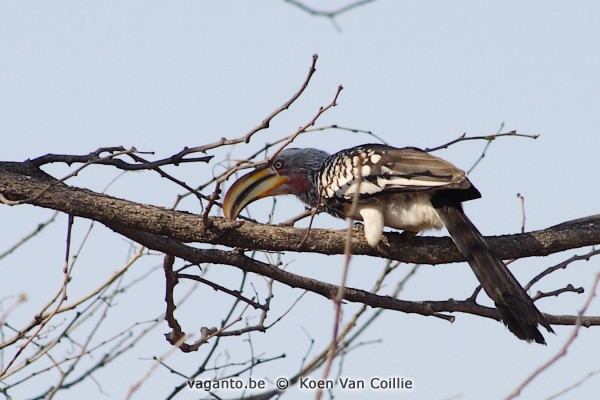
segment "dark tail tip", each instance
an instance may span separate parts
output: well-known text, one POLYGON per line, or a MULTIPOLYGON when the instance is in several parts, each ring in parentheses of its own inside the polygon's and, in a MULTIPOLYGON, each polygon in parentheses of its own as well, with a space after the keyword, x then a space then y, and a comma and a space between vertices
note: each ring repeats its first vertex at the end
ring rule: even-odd
POLYGON ((538 328, 539 325, 543 326, 549 333, 554 333, 554 332, 541 313, 534 313, 537 315, 529 315, 532 313, 527 309, 519 310, 522 312, 515 312, 515 305, 508 307, 505 305, 496 303, 496 306, 502 317, 502 321, 512 333, 520 339, 530 342, 535 342, 546 346, 546 342, 544 337, 538 328))

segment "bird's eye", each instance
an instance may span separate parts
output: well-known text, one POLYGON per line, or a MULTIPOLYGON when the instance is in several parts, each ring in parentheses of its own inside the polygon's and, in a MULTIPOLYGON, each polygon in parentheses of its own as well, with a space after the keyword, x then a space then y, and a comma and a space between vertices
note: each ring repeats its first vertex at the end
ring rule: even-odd
POLYGON ((278 160, 273 163, 273 167, 277 170, 281 169, 283 166, 283 162, 279 160, 278 160))

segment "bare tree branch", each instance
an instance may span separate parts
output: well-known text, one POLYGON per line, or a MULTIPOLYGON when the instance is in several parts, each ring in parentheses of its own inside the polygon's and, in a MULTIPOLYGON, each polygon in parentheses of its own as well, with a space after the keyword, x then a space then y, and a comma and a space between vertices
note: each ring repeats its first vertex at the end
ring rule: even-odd
MULTIPOLYGON (((424 151, 431 152, 447 148, 452 145, 462 141, 481 140, 492 141, 500 137, 508 136, 529 138, 533 139, 537 139, 540 135, 530 135, 517 133, 516 131, 512 131, 504 133, 498 133, 490 135, 480 136, 466 136, 466 132, 457 138, 442 145, 430 148, 426 148, 424 151)), ((484 156, 479 157, 483 158, 484 156)))
POLYGON ((231 290, 224 287, 201 277, 189 274, 185 274, 177 273, 176 276, 179 279, 185 279, 194 280, 208 286, 212 288, 216 291, 220 291, 227 294, 237 298, 241 301, 251 306, 256 309, 259 309, 264 311, 268 310, 268 307, 253 300, 242 296, 241 292, 236 290, 231 290))
MULTIPOLYGON (((323 229, 312 229, 304 243, 300 245, 306 234, 306 229, 267 225, 236 221, 232 222, 216 217, 210 217, 211 226, 206 228, 200 216, 133 202, 101 194, 85 189, 74 188, 63 183, 55 184, 56 180, 25 161, 25 163, 0 163, 0 194, 12 201, 31 199, 39 192, 46 191, 43 195, 33 200, 31 204, 98 221, 108 226, 122 226, 159 235, 164 235, 183 242, 194 242, 223 245, 255 250, 309 252, 328 254, 343 254, 346 231, 335 231, 323 229)), ((600 244, 600 215, 595 215, 567 222, 545 229, 526 233, 490 237, 486 238, 502 259, 516 259, 534 256, 543 256, 570 249, 600 244)), ((377 248, 372 248, 364 239, 364 235, 358 231, 353 231, 352 255, 367 255, 411 263, 428 264, 439 264, 465 261, 449 237, 416 237, 407 241, 402 239, 400 233, 388 232, 377 248)))
POLYGON ((548 292, 544 292, 538 291, 531 299, 535 301, 542 298, 555 296, 556 297, 561 294, 564 293, 570 292, 580 294, 584 293, 584 291, 583 287, 581 287, 575 288, 573 285, 569 284, 566 287, 555 290, 548 292))
MULTIPOLYGON (((290 286, 307 290, 332 300, 339 292, 339 286, 322 282, 314 279, 297 275, 246 256, 242 252, 211 249, 200 249, 188 246, 169 238, 127 228, 114 226, 112 229, 148 247, 183 259, 194 264, 209 263, 231 265, 246 271, 265 276, 290 286)), ((479 305, 470 300, 462 301, 453 300, 441 301, 426 301, 412 302, 374 294, 364 290, 351 288, 344 288, 344 300, 361 303, 374 307, 424 315, 432 315, 442 312, 459 312, 472 314, 500 321, 500 314, 496 309, 479 305)), ((544 314, 549 324, 562 325, 573 325, 577 319, 577 316, 554 315, 544 314)), ((600 325, 600 317, 587 317, 582 320, 584 326, 600 325)))
MULTIPOLYGON (((570 265, 577 261, 583 260, 588 261, 594 256, 600 254, 600 249, 592 248, 590 251, 582 255, 573 255, 568 259, 546 269, 534 277, 528 284, 524 286, 525 290, 529 290, 534 284, 538 282, 546 276, 558 270, 565 269, 570 265)), ((581 222, 587 221, 589 219, 585 219, 581 222)))
POLYGON ((194 158, 185 158, 178 154, 159 160, 134 163, 130 163, 115 157, 123 154, 132 153, 141 153, 134 149, 128 150, 121 146, 104 147, 85 155, 48 154, 36 158, 30 161, 38 167, 44 165, 52 163, 65 163, 69 165, 76 163, 110 165, 122 170, 129 171, 148 170, 167 165, 178 165, 191 162, 209 162, 214 156, 206 156, 194 158), (104 153, 109 153, 109 156, 100 157, 104 153))

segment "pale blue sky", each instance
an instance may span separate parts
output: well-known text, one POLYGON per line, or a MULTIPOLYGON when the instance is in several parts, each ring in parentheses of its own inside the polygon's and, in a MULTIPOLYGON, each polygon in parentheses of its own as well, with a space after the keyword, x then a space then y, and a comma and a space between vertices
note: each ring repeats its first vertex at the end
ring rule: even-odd
MULTIPOLYGON (((23 160, 51 152, 83 154, 104 146, 122 145, 155 152, 158 159, 184 148, 243 135, 295 92, 305 76, 313 53, 319 53, 317 72, 304 96, 247 145, 234 148, 233 157, 241 157, 308 122, 320 106, 330 102, 339 83, 345 86, 336 107, 321 118, 319 125, 333 124, 371 130, 395 146, 433 147, 462 135, 494 134, 502 124, 525 134, 541 134, 538 140, 507 138, 496 141, 471 177, 484 196, 465 208, 484 234, 495 235, 518 232, 521 218, 517 192, 526 196, 527 229, 540 229, 571 219, 598 213, 598 172, 600 112, 600 5, 594 1, 424 2, 378 1, 338 17, 339 33, 328 20, 312 17, 282 1, 245 2, 115 2, 0 2, 0 160, 23 160)), ((383 339, 346 356, 343 375, 358 377, 402 375, 414 379, 417 388, 406 399, 445 399, 459 394, 465 399, 501 399, 535 368, 556 353, 572 329, 556 327, 557 336, 547 335, 548 347, 520 343, 499 323, 458 314, 454 324, 431 318, 388 312, 363 336, 365 341, 383 339)), ((64 217, 31 246, 0 262, 0 297, 25 291, 31 300, 14 314, 14 324, 24 323, 60 285, 66 223, 64 217)), ((286 352, 288 358, 256 369, 257 376, 274 378, 295 373, 308 345, 304 328, 322 348, 330 337, 333 316, 331 303, 308 294, 285 321, 268 333, 253 335, 254 348, 268 356, 286 352)), ((600 367, 597 340, 600 328, 584 329, 567 357, 541 376, 526 391, 522 398, 546 398, 600 367)), ((128 243, 97 227, 71 286, 75 296, 98 283, 126 260, 128 243)), ((419 300, 468 297, 477 283, 466 264, 422 268, 402 297, 419 300)), ((147 358, 167 352, 164 324, 114 370, 100 371, 96 376, 109 398, 123 398, 131 384, 153 364, 147 358)), ((151 204, 170 206, 181 190, 150 173, 129 174, 110 189, 109 194, 151 204)), ((162 274, 154 273, 140 292, 132 292, 129 304, 120 304, 114 326, 123 327, 136 320, 151 318, 164 310, 162 274)), ((33 228, 49 211, 22 207, 0 207, 0 239, 0 251, 33 228)), ((288 254, 291 272, 338 283, 342 258, 288 254)), ((551 277, 537 289, 552 290, 568 283, 588 288, 600 266, 594 258, 551 277)), ((298 138, 296 146, 316 146, 331 151, 374 140, 368 136, 329 131, 298 138)), ((219 303, 205 309, 211 290, 182 309, 189 327, 219 322, 219 303)), ((350 271, 350 286, 368 289, 383 262, 355 256, 350 271)), ((465 169, 473 165, 485 143, 470 141, 437 153, 465 169)), ((163 398, 180 380, 160 368, 136 398, 163 398)), ((574 252, 520 261, 511 267, 522 282, 574 252)), ((573 314, 583 305, 586 295, 567 294, 537 303, 544 312, 573 314)), ((70 183, 100 191, 118 172, 105 167, 92 167, 70 183)), ((188 165, 168 170, 191 185, 202 183, 218 166, 188 165)), ((279 201, 275 220, 281 221, 303 209, 293 198, 279 201)), ((202 355, 175 354, 169 364, 190 373, 202 355)), ((80 398, 84 390, 92 398, 105 398, 91 381, 63 394, 61 398, 80 398)), ((589 398, 597 393, 599 376, 562 398, 589 398)), ((300 292, 276 284, 278 305, 284 310, 300 292)), ((242 338, 231 340, 232 357, 246 358, 248 347, 242 338)), ((265 220, 272 202, 264 201, 251 206, 254 217, 265 220)), ((319 215, 316 226, 344 228, 345 222, 319 215)), ((131 274, 141 276, 161 259, 156 256, 131 274)), ((87 224, 78 220, 74 231, 81 242, 87 224)), ((46 169, 59 177, 68 170, 62 165, 46 169)), ((237 278, 229 267, 211 272, 237 278)), ((339 398, 364 398, 364 393, 342 393, 339 398)), ((197 213, 198 205, 189 200, 183 207, 197 213)), ((21 394, 28 397, 39 392, 28 387, 21 394)), ((590 311, 600 315, 600 303, 596 302, 590 311)), ((395 399, 391 392, 376 398, 395 399)), ((222 160, 226 151, 212 152, 222 160)), ((38 389, 53 381, 38 381, 38 389)), ((179 398, 197 398, 193 392, 179 398)))

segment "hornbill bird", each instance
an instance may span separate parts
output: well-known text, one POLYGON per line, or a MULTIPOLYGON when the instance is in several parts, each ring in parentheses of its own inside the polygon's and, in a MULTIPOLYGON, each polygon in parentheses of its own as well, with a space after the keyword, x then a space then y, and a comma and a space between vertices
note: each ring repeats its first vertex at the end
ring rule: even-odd
POLYGON ((282 151, 266 166, 260 167, 237 180, 225 196, 223 207, 226 218, 234 220, 248 204, 263 197, 290 194, 296 195, 302 202, 337 217, 363 221, 365 238, 371 246, 377 247, 385 226, 411 233, 446 227, 458 249, 470 265, 485 292, 494 302, 504 324, 520 339, 545 344, 545 340, 538 328, 539 323, 549 332, 554 331, 518 282, 463 211, 461 202, 482 197, 480 192, 471 184, 464 171, 446 161, 417 148, 396 148, 379 144, 365 144, 330 155, 322 150, 290 148, 282 151), (353 212, 352 202, 358 194, 357 203, 353 212))

